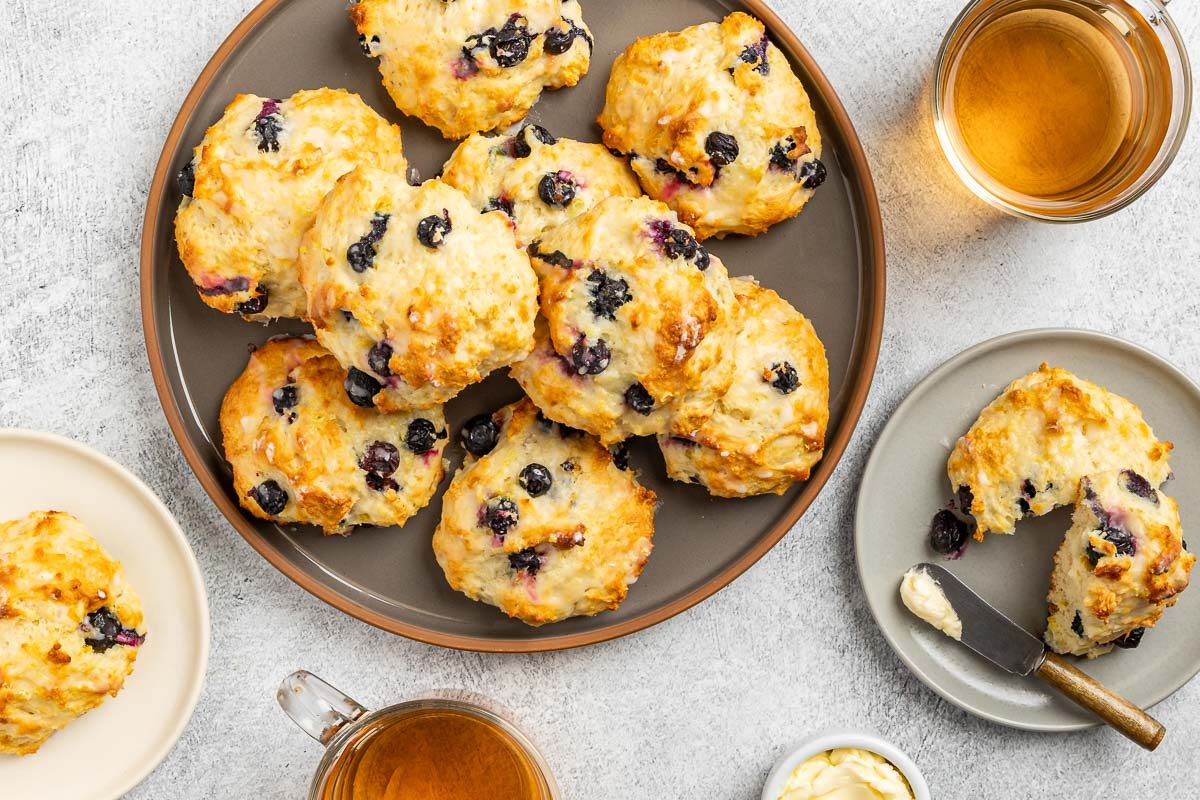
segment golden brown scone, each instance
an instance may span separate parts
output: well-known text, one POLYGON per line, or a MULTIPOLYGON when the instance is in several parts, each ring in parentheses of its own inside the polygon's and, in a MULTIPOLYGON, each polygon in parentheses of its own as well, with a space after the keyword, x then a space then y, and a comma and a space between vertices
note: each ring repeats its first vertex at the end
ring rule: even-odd
POLYGON ((193 159, 178 178, 183 196, 175 221, 176 244, 183 263, 204 302, 215 309, 253 319, 304 316, 305 299, 297 279, 295 262, 301 237, 312 222, 320 202, 339 177, 363 163, 403 175, 406 171, 399 127, 388 123, 354 94, 328 88, 299 92, 284 101, 243 94, 236 97, 194 150, 193 159))
POLYGON ((755 235, 799 213, 826 177, 819 132, 807 93, 782 52, 769 42, 761 21, 737 11, 719 23, 713 22, 635 40, 615 62, 608 84, 604 109, 598 118, 606 145, 627 155, 647 194, 670 205, 701 239, 733 233, 755 235))
POLYGON ((1050 615, 1044 640, 1058 653, 1096 657, 1116 647, 1137 648, 1145 628, 1154 626, 1166 608, 1173 606, 1186 586, 1196 557, 1185 550, 1176 500, 1154 489, 1146 478, 1130 470, 1115 470, 1082 478, 1072 526, 1056 555, 1048 601, 1050 615))
POLYGON ((25 754, 35 753, 48 738, 79 716, 101 705, 107 696, 116 696, 133 670, 138 651, 146 636, 140 599, 125 581, 121 564, 112 558, 74 515, 55 511, 38 511, 18 520, 0 523, 0 753, 25 754))
POLYGON ((462 142, 445 165, 443 180, 466 193, 480 211, 499 211, 508 215, 515 229, 518 243, 524 246, 537 239, 543 231, 581 214, 608 196, 639 197, 642 193, 637 180, 625 162, 613 155, 602 145, 555 137, 539 125, 526 125, 511 136, 499 137, 476 134, 462 142))
POLYGON ((828 416, 828 365, 824 348, 811 323, 778 294, 745 277, 730 280, 737 300, 736 322, 738 331, 733 353, 734 380, 707 421, 689 439, 664 435, 658 437, 669 477, 677 481, 700 483, 716 496, 743 497, 773 492, 781 495, 797 481, 808 479, 812 467, 822 458, 828 416))
POLYGON ((674 434, 688 437, 697 431, 733 379, 734 299, 724 265, 704 249, 664 204, 645 198, 610 197, 578 217, 548 231, 528 248, 541 279, 541 314, 534 353, 510 372, 548 417, 592 433, 608 446, 632 435, 674 434))
POLYGON ((547 421, 528 398, 498 411, 492 418, 500 433, 493 449, 473 448, 480 456, 469 455, 465 466, 456 474, 444 496, 442 518, 433 538, 434 553, 451 587, 473 599, 493 605, 532 626, 617 608, 639 575, 652 549, 655 495, 618 467, 609 451, 588 435, 547 421))
POLYGON ((348 390, 354 402, 390 411, 427 407, 445 402, 495 369, 517 362, 531 352, 537 304, 537 279, 526 253, 518 247, 505 216, 480 213, 463 193, 436 179, 413 188, 402 176, 364 167, 344 177, 327 197, 301 247, 300 280, 308 295, 308 315, 318 338, 350 372, 348 390))
POLYGON ((230 387, 221 406, 220 420, 225 454, 233 469, 235 492, 242 506, 257 517, 281 523, 305 523, 320 526, 326 534, 347 533, 356 525, 401 526, 430 501, 446 471, 442 454, 448 434, 441 406, 416 412, 388 414, 351 404, 344 387, 347 372, 319 343, 308 337, 283 337, 270 340, 253 352, 246 368, 230 387))
POLYGON ((360 0, 349 9, 359 34, 359 43, 366 55, 378 58, 384 86, 400 110, 440 130, 445 138, 458 139, 476 132, 505 127, 523 118, 544 90, 575 85, 588 70, 593 42, 577 0, 360 0))
POLYGON ((1172 444, 1158 440, 1135 404, 1065 370, 1042 364, 1038 370, 1015 380, 984 410, 965 436, 959 439, 948 460, 947 471, 958 508, 970 514, 977 523, 975 538, 981 541, 986 533, 1012 534, 1017 520, 1024 516, 1042 516, 1055 508, 1075 502, 1082 477, 1115 469, 1130 469, 1147 478, 1155 489, 1172 474, 1168 462, 1172 444))

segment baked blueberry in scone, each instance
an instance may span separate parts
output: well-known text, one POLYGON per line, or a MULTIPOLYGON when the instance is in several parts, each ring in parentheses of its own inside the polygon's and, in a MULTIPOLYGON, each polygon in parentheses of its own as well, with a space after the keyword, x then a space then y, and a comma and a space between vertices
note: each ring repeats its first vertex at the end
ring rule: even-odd
POLYGON ((498 214, 481 214, 463 193, 436 179, 411 187, 404 176, 364 167, 344 177, 326 198, 300 249, 299 275, 308 297, 308 316, 319 339, 347 369, 346 390, 354 403, 391 412, 443 403, 496 369, 524 358, 532 349, 538 294, 537 279, 524 250, 518 248, 507 218, 498 214))
POLYGON ((1168 461, 1172 443, 1158 440, 1136 405, 1122 397, 1065 370, 1042 364, 1038 370, 1015 380, 983 411, 967 433, 957 441, 946 466, 957 511, 976 527, 975 537, 981 541, 985 533, 1012 534, 1019 518, 1042 515, 1076 500, 1080 480, 1085 476, 1116 469, 1129 469, 1144 477, 1155 490, 1171 475, 1168 461))
MULTIPOLYGON (((433 539, 433 551, 451 587, 471 598, 489 604, 532 626, 617 608, 639 576, 652 548, 655 494, 638 484, 632 473, 615 465, 612 454, 590 435, 551 422, 526 398, 489 417, 496 431, 490 449, 468 447, 468 458, 444 494, 442 517, 433 539)), ((464 432, 463 441, 480 442, 478 434, 464 432)))
POLYGON ((0 753, 25 754, 35 753, 48 738, 77 717, 101 705, 108 696, 116 696, 133 670, 139 647, 147 640, 142 607, 136 592, 126 583, 121 564, 109 555, 80 520, 68 513, 38 510, 21 519, 0 523, 0 753))
POLYGON ((473 135, 459 145, 445 166, 442 180, 466 193, 481 212, 500 211, 510 218, 520 244, 528 245, 545 230, 583 213, 608 196, 638 197, 642 194, 638 182, 625 161, 614 156, 602 145, 555 137, 540 125, 528 124, 509 136, 473 135))
POLYGON ((384 86, 400 110, 440 130, 446 138, 459 139, 476 132, 505 127, 523 118, 544 90, 576 85, 588 69, 593 41, 576 0, 361 0, 350 7, 350 15, 358 31, 360 47, 367 56, 378 58, 384 86))
POLYGON ((442 454, 449 437, 441 406, 405 413, 384 413, 352 403, 345 389, 347 371, 317 341, 303 336, 271 339, 253 352, 246 368, 229 389, 221 406, 220 421, 225 455, 233 470, 234 489, 241 505, 254 516, 280 523, 306 523, 321 527, 326 534, 345 534, 357 525, 400 526, 430 501, 446 470, 442 454))
POLYGON ((671 434, 688 437, 697 431, 733 379, 734 298, 724 265, 707 251, 665 205, 646 198, 609 197, 585 213, 547 231, 528 248, 541 281, 541 313, 534 352, 510 372, 548 417, 594 434, 607 446, 633 435, 671 434))
POLYGON ((782 52, 770 43, 761 21, 737 11, 723 20, 638 39, 616 60, 608 84, 604 109, 598 119, 607 146, 628 156, 647 194, 670 205, 701 239, 733 233, 755 235, 799 213, 826 178, 826 169, 820 159, 822 143, 808 95, 782 52))
POLYGON ((1083 477, 1071 527, 1056 555, 1048 599, 1049 617, 1045 640, 1058 653, 1095 657, 1117 647, 1137 647, 1146 628, 1153 627, 1166 609, 1173 605, 1188 584, 1195 557, 1185 549, 1176 500, 1154 489, 1147 477, 1126 468, 1083 477))
POLYGON ((732 355, 735 375, 728 391, 721 397, 708 420, 689 438, 661 434, 658 439, 670 478, 700 484, 719 497, 743 497, 772 492, 782 494, 796 482, 807 479, 813 466, 822 458, 828 415, 828 366, 824 348, 811 323, 779 295, 749 279, 735 278, 731 282, 737 301, 735 317, 737 336, 732 355))
POLYGON ((179 255, 204 303, 218 310, 258 320, 304 316, 306 301, 296 276, 296 259, 301 237, 311 224, 322 199, 340 177, 363 163, 403 175, 407 167, 402 151, 400 130, 367 106, 358 96, 339 89, 303 90, 286 99, 271 99, 245 94, 236 96, 193 152, 193 157, 176 181, 182 196, 174 226, 179 255))

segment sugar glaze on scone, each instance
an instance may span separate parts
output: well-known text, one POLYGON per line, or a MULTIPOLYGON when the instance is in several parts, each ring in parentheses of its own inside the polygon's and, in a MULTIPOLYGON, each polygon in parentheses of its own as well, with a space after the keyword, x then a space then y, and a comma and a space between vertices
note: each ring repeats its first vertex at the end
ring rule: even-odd
POLYGON ((541 280, 541 311, 536 348, 531 356, 510 371, 546 416, 597 435, 606 446, 634 435, 674 434, 688 437, 698 430, 733 379, 734 297, 724 265, 697 243, 692 233, 665 205, 646 198, 610 197, 578 217, 548 231, 528 248, 541 280))
POLYGON ((471 598, 492 605, 532 626, 617 608, 639 576, 652 548, 655 495, 614 463, 613 456, 590 435, 548 421, 527 398, 492 415, 498 434, 489 452, 476 446, 444 495, 442 519, 433 537, 434 553, 451 587, 471 598))
POLYGON ((1157 439, 1136 405, 1122 397, 1065 370, 1042 364, 1038 370, 1015 380, 983 410, 966 435, 958 439, 946 466, 958 507, 977 522, 975 537, 981 541, 985 533, 1011 534, 1021 516, 1041 516, 1076 500, 1079 483, 1084 476, 1115 469, 1130 469, 1146 478, 1155 489, 1172 474, 1168 462, 1172 444, 1157 439))
POLYGON ((709 418, 689 439, 664 435, 658 437, 669 477, 679 481, 700 483, 716 496, 742 497, 773 492, 781 495, 796 482, 807 479, 813 466, 822 458, 828 417, 828 365, 824 348, 810 321, 772 290, 759 286, 753 279, 737 278, 730 280, 737 300, 737 339, 733 350, 734 380, 709 418))
POLYGON ((255 319, 304 316, 306 300, 296 277, 296 259, 301 237, 310 225, 322 199, 340 177, 362 163, 401 174, 406 172, 399 127, 388 123, 357 96, 342 90, 320 89, 299 92, 283 101, 244 94, 236 96, 194 151, 193 159, 178 178, 183 197, 174 223, 178 252, 204 303, 218 310, 255 319))
POLYGON ((253 352, 246 368, 230 387, 221 406, 220 420, 225 455, 232 467, 235 493, 243 507, 257 517, 281 523, 305 523, 321 527, 326 534, 347 533, 356 525, 401 526, 431 500, 446 470, 442 454, 449 434, 440 406, 415 412, 387 414, 351 403, 344 389, 345 369, 316 341, 307 337, 283 337, 269 340, 253 352))
POLYGON ((1044 640, 1058 653, 1095 657, 1116 647, 1137 647, 1146 628, 1153 626, 1187 586, 1196 557, 1185 550, 1176 500, 1154 489, 1146 478, 1131 470, 1114 470, 1082 478, 1072 525, 1056 555, 1048 599, 1050 615, 1044 640))
POLYGON ((629 156, 647 194, 668 203, 701 239, 733 233, 757 235, 775 224, 798 214, 827 176, 821 160, 821 139, 808 95, 783 53, 770 42, 761 21, 736 11, 723 20, 638 39, 615 61, 608 84, 604 109, 598 118, 606 145, 629 156))
POLYGON ((359 33, 359 45, 367 56, 378 58, 384 86, 400 110, 440 130, 444 137, 457 140, 476 132, 505 127, 523 118, 544 90, 576 85, 588 69, 593 43, 577 0, 361 0, 350 7, 350 15, 359 33))
POLYGON ((343 178, 325 200, 301 247, 300 278, 308 297, 308 316, 319 339, 349 371, 347 390, 354 402, 390 411, 429 407, 446 401, 493 370, 521 360, 532 350, 538 291, 537 278, 524 251, 517 246, 506 216, 480 213, 463 193, 436 179, 411 187, 403 176, 362 167, 343 178))
POLYGON ((515 229, 518 243, 524 246, 537 239, 542 232, 584 212, 608 196, 639 197, 642 193, 638 182, 625 161, 614 156, 602 145, 555 137, 541 126, 526 125, 510 136, 474 135, 462 142, 445 165, 443 180, 465 192, 480 211, 499 211, 509 216, 515 229))
POLYGON ((126 582, 121 565, 106 552, 81 521, 69 513, 38 510, 21 519, 0 523, 0 753, 25 754, 35 753, 50 736, 81 715, 101 705, 108 696, 116 696, 131 673, 146 634, 141 603, 134 589, 126 582))

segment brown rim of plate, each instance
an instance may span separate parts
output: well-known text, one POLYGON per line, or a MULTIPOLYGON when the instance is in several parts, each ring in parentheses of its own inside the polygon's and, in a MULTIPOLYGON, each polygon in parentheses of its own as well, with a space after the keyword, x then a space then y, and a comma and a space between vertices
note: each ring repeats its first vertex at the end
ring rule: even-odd
POLYGON ((158 232, 155 218, 168 177, 171 156, 196 106, 217 71, 233 51, 267 14, 289 0, 263 0, 237 25, 212 56, 190 90, 168 133, 152 180, 143 221, 140 260, 141 306, 147 353, 155 386, 170 428, 194 474, 217 507, 252 548, 293 582, 328 604, 368 624, 421 642, 455 649, 488 652, 535 652, 568 649, 610 640, 656 625, 704 600, 733 581, 766 554, 786 534, 816 498, 837 465, 855 431, 873 380, 884 325, 885 265, 883 226, 876 191, 864 150, 848 114, 829 81, 799 39, 762 0, 739 0, 747 11, 762 21, 773 36, 801 63, 810 76, 811 90, 823 99, 847 146, 839 155, 849 161, 866 209, 865 227, 869 233, 872 280, 861 288, 870 313, 867 340, 859 342, 861 367, 854 379, 841 424, 832 440, 827 442, 824 457, 792 505, 755 545, 715 577, 681 598, 647 613, 600 630, 525 641, 496 641, 487 638, 447 634, 396 621, 362 606, 302 573, 283 557, 249 523, 205 465, 204 460, 186 433, 181 411, 168 386, 155 318, 153 244, 158 232))

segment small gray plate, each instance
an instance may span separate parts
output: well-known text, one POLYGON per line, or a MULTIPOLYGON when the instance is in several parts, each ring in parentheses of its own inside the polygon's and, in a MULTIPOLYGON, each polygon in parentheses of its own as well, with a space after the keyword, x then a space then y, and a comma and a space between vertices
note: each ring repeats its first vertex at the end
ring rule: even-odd
MULTIPOLYGON (((1200 519, 1200 496, 1184 489, 1200 475, 1200 388, 1178 369, 1145 349, 1101 333, 1073 330, 1033 330, 1010 334, 979 344, 952 358, 921 382, 898 408, 877 441, 863 475, 857 506, 855 541, 858 570, 870 609, 889 644, 919 679, 945 699, 978 716, 1013 727, 1046 731, 1076 730, 1099 725, 1099 721, 1033 679, 1010 675, 914 617, 902 606, 897 589, 903 572, 914 563, 941 558, 926 544, 930 519, 950 498, 945 464, 954 442, 967 431, 979 413, 1012 380, 1037 368, 1044 361, 1111 389, 1138 404, 1158 437, 1176 443, 1171 461, 1176 477, 1163 488, 1178 499, 1185 530, 1200 519)), ((1070 522, 1070 510, 1063 508, 1043 517, 1020 522, 1015 536, 990 536, 984 543, 972 542, 960 560, 941 563, 1017 623, 1038 636, 1045 628, 1047 591, 1053 556, 1070 522)), ((1136 704, 1147 707, 1167 697, 1200 671, 1200 591, 1186 592, 1135 650, 1118 650, 1092 661, 1080 660, 1077 666, 1136 704)))

